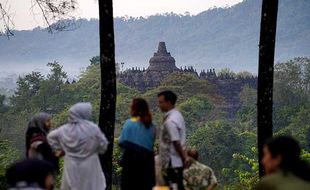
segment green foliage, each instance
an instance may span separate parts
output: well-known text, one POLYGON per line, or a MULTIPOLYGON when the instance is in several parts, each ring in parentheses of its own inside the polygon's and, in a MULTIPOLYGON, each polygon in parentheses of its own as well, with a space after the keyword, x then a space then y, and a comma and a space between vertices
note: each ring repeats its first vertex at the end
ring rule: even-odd
POLYGON ((119 163, 121 159, 122 153, 121 149, 118 144, 118 138, 115 138, 114 143, 113 156, 112 160, 113 166, 113 172, 112 174, 113 184, 116 185, 120 184, 121 173, 122 169, 119 164, 119 163))
POLYGON ((302 150, 301 156, 302 160, 304 160, 308 162, 309 164, 310 162, 310 152, 306 151, 307 150, 302 150))
POLYGON ((256 127, 256 121, 257 109, 256 104, 257 100, 257 91, 254 89, 248 86, 244 86, 239 96, 240 98, 241 107, 239 109, 237 113, 237 118, 238 120, 245 130, 251 129, 255 129, 256 127))
POLYGON ((296 58, 286 62, 280 63, 275 66, 274 83, 274 95, 273 99, 274 107, 274 124, 275 130, 279 130, 290 124, 292 118, 299 112, 300 107, 307 105, 309 106, 310 90, 309 86, 310 74, 310 58, 296 58))
POLYGON ((211 112, 212 107, 213 107, 207 98, 203 96, 192 96, 185 101, 180 104, 179 104, 178 108, 181 110, 183 115, 186 120, 186 125, 188 133, 190 134, 198 128, 198 127, 203 126, 206 121, 206 116, 208 112, 211 112))
POLYGON ((0 189, 7 189, 6 177, 5 176, 6 170, 18 157, 17 150, 12 147, 10 142, 6 140, 1 140, 0 143, 0 189))
POLYGON ((225 190, 235 190, 239 189, 246 190, 252 190, 255 185, 258 182, 259 178, 258 168, 259 168, 258 164, 257 155, 257 148, 252 146, 251 150, 252 154, 251 157, 246 156, 242 154, 238 153, 233 154, 233 157, 234 161, 238 161, 239 163, 239 167, 233 167, 236 169, 225 168, 224 167, 223 172, 227 172, 233 170, 233 172, 237 177, 237 181, 231 184, 223 186, 225 190))
POLYGON ((253 74, 247 71, 240 71, 242 72, 238 72, 236 75, 236 77, 241 78, 249 78, 254 77, 253 74))
POLYGON ((280 63, 275 66, 274 99, 274 111, 273 115, 274 119, 274 127, 275 131, 279 134, 283 134, 290 135, 298 139, 301 143, 302 147, 309 151, 310 129, 309 113, 310 109, 310 88, 309 84, 310 78, 310 58, 294 58, 294 59, 281 63, 280 63))
POLYGON ((310 131, 310 108, 301 107, 299 111, 291 118, 290 124, 279 131, 278 134, 287 135, 293 136, 294 137, 298 139, 303 148, 304 148, 309 151, 310 149, 309 145, 310 131))
POLYGON ((220 70, 217 74, 218 76, 222 76, 225 77, 225 76, 233 78, 237 76, 231 69, 227 68, 224 68, 220 70))
MULTIPOLYGON (((244 86, 239 95, 232 95, 240 104, 235 118, 226 118, 223 106, 225 102, 219 92, 218 85, 199 79, 195 74, 173 73, 163 80, 160 86, 141 92, 117 82, 117 91, 115 143, 113 155, 113 183, 116 189, 120 179, 121 168, 118 163, 121 156, 121 151, 117 144, 117 140, 125 120, 130 117, 129 106, 133 98, 138 97, 145 98, 149 103, 153 116, 153 121, 158 130, 162 122, 163 115, 157 107, 157 94, 163 90, 171 90, 177 93, 178 97, 177 106, 184 116, 187 128, 188 146, 198 148, 201 161, 213 168, 220 182, 218 189, 249 189, 258 181, 257 172, 256 147, 256 90, 248 86, 244 86)), ((0 144, 1 149, 0 156, 2 176, 6 167, 20 156, 24 149, 24 135, 27 124, 32 115, 40 111, 45 111, 52 114, 54 127, 57 127, 67 122, 68 116, 68 109, 74 104, 81 101, 90 101, 93 106, 93 121, 98 122, 101 87, 99 57, 93 57, 90 64, 75 83, 66 82, 67 76, 62 67, 57 62, 49 63, 50 73, 45 76, 37 72, 33 72, 18 79, 16 92, 10 99, 10 104, 7 106, 3 104, 5 97, 0 94, 0 138, 3 139, 0 144), (10 139, 10 143, 6 139, 10 139)), ((309 151, 310 127, 310 109, 308 81, 310 73, 309 59, 300 58, 276 65, 274 101, 274 126, 277 134, 290 134, 299 140, 304 150, 302 156, 305 160, 310 160, 309 151)), ((253 77, 246 72, 236 74, 229 70, 223 70, 222 74, 227 73, 234 77, 253 77)), ((60 178, 57 183, 59 187, 60 178)))
MULTIPOLYGON (((233 124, 227 121, 221 120, 213 121, 207 123, 207 125, 198 129, 189 137, 188 141, 188 145, 195 148, 199 151, 200 155, 201 161, 206 164, 213 168, 217 176, 220 174, 223 167, 229 167, 231 160, 232 162, 232 157, 233 153, 241 151, 241 144, 236 131, 233 124)), ((218 178, 223 179, 221 176, 218 178)))
POLYGON ((59 173, 56 177, 56 183, 55 187, 58 189, 60 189, 61 185, 62 176, 63 174, 64 164, 64 160, 62 157, 59 161, 59 173))
MULTIPOLYGON (((5 95, 1 95, 0 93, 0 114, 4 114, 7 110, 8 112, 8 107, 9 106, 5 105, 6 96, 5 95)), ((0 130, 1 132, 1 127, 0 130)))

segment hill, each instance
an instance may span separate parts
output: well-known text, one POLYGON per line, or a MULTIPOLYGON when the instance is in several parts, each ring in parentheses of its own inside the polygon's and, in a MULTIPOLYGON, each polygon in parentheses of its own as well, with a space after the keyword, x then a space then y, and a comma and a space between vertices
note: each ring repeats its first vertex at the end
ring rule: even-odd
MULTIPOLYGON (((123 67, 147 67, 149 59, 156 49, 159 41, 166 41, 167 47, 175 58, 177 66, 193 66, 198 69, 214 68, 218 69, 228 67, 235 71, 246 70, 253 72, 257 72, 259 35, 261 4, 262 0, 246 0, 236 5, 228 8, 216 8, 205 11, 195 16, 174 14, 154 15, 147 18, 134 18, 130 17, 115 18, 116 61, 125 63, 123 67)), ((83 19, 77 21, 78 28, 76 30, 51 34, 41 28, 25 31, 15 31, 15 36, 8 40, 4 38, 0 38, 0 62, 2 70, 11 71, 30 71, 36 68, 44 68, 47 62, 59 61, 69 73, 80 73, 80 67, 86 67, 90 58, 99 54, 98 19, 88 20, 83 19), (12 65, 5 68, 1 65, 12 65)), ((279 5, 278 22, 276 48, 276 61, 286 60, 298 56, 310 56, 310 50, 310 0, 280 0, 279 5)))

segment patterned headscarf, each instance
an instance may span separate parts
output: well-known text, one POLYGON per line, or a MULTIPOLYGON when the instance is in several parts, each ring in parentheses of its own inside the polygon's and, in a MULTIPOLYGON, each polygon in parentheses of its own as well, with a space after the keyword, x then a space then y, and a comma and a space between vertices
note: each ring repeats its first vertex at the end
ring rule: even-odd
POLYGON ((46 134, 48 133, 48 129, 45 126, 45 122, 50 119, 51 119, 51 115, 47 113, 43 112, 41 112, 39 113, 32 117, 32 118, 28 125, 28 128, 36 127, 41 129, 42 132, 46 134))

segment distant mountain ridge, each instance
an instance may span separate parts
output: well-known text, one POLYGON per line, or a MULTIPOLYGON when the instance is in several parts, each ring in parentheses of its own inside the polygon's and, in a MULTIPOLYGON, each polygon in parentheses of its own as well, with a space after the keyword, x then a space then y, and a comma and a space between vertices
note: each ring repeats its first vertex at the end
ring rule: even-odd
MULTIPOLYGON (((198 69, 208 69, 213 68, 217 69, 228 67, 236 71, 247 70, 255 73, 257 69, 260 20, 262 0, 246 0, 229 8, 217 8, 205 11, 195 16, 170 14, 151 16, 147 18, 115 18, 116 62, 125 62, 124 67, 147 67, 149 59, 153 56, 159 41, 166 41, 167 49, 176 60, 176 66, 193 66, 198 69)), ((13 70, 26 70, 29 66, 32 70, 36 67, 44 67, 49 62, 56 60, 65 66, 65 70, 69 72, 80 72, 79 68, 87 66, 91 57, 99 54, 98 20, 93 19, 89 20, 79 20, 80 26, 77 30, 48 34, 45 29, 36 28, 32 30, 15 31, 15 35, 9 40, 0 37, 0 71, 13 70), (9 68, 2 65, 13 65, 9 68)), ((286 60, 298 56, 310 56, 310 0, 279 0, 279 7, 276 49, 276 61, 286 60)))

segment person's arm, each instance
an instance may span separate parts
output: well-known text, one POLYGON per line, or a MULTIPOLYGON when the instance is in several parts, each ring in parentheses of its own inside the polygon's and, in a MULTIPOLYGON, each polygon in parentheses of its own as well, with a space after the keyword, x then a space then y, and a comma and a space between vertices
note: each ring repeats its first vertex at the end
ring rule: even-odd
POLYGON ((178 154, 179 154, 183 161, 185 160, 187 156, 181 145, 180 141, 173 141, 174 148, 175 148, 178 154))
POLYGON ((207 190, 213 190, 217 185, 217 179, 215 175, 213 170, 210 168, 210 173, 211 173, 210 177, 209 182, 210 185, 209 185, 207 190))
POLYGON ((122 146, 122 145, 125 141, 126 138, 127 140, 128 130, 128 123, 127 120, 123 126, 119 139, 119 146, 123 147, 122 146))
POLYGON ((180 141, 173 141, 173 144, 177 152, 180 156, 181 157, 185 168, 188 168, 190 164, 191 160, 188 156, 187 157, 186 151, 184 151, 181 145, 180 141))
POLYGON ((101 131, 98 126, 98 130, 97 135, 96 135, 99 142, 98 153, 100 154, 104 154, 106 151, 108 147, 108 141, 105 136, 103 132, 101 132, 101 131))
POLYGON ((207 190, 215 190, 213 189, 217 186, 216 182, 215 184, 211 184, 209 185, 207 190))
POLYGON ((187 155, 185 150, 184 152, 182 145, 181 144, 181 138, 178 127, 174 122, 169 121, 165 124, 168 126, 166 126, 168 130, 170 136, 173 143, 173 145, 177 153, 178 153, 182 160, 185 168, 187 168, 190 164, 190 159, 187 155))
POLYGON ((52 149, 53 150, 56 157, 60 157, 65 155, 65 152, 62 150, 61 145, 59 139, 59 129, 56 129, 52 131, 47 135, 47 140, 52 149))

